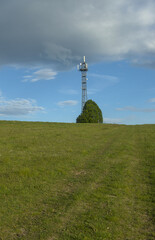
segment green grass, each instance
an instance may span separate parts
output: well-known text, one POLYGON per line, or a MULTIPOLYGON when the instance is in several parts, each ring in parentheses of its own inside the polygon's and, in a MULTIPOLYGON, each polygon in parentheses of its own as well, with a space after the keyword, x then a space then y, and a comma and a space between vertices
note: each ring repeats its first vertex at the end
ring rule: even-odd
POLYGON ((121 125, 99 124, 72 124, 50 123, 11 122, 0 121, 0 240, 8 240, 21 239, 33 240, 37 239, 46 240, 68 240, 72 239, 83 240, 99 239, 106 240, 151 240, 155 239, 154 218, 154 195, 155 177, 154 172, 155 148, 155 125, 129 126, 121 125))

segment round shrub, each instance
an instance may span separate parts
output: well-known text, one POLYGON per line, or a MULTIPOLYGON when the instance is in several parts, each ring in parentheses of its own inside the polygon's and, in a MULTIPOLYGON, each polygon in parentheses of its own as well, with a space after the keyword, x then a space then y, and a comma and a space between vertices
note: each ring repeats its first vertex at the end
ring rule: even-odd
POLYGON ((102 111, 101 110, 95 102, 91 100, 89 100, 85 103, 82 113, 77 117, 76 122, 79 123, 103 123, 102 111))

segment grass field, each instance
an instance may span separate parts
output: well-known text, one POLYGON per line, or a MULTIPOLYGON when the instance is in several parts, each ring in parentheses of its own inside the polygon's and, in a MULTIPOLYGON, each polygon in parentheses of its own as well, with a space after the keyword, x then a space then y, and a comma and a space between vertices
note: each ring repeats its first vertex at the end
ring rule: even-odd
POLYGON ((26 239, 29 240, 55 240, 59 239, 66 240, 74 239, 81 240, 105 240, 155 240, 154 217, 154 196, 155 176, 154 172, 155 152, 155 125, 141 125, 133 126, 102 124, 72 124, 50 123, 11 122, 0 121, 0 240, 26 239))

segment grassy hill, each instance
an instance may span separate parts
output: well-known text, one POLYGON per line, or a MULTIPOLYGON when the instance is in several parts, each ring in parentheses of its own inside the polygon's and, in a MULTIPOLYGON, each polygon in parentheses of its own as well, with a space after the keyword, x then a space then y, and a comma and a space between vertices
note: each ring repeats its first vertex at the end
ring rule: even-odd
POLYGON ((154 196, 153 187, 155 184, 155 178, 153 166, 155 158, 155 125, 129 126, 121 125, 99 124, 74 124, 46 123, 6 122, 0 121, 0 240, 26 239, 31 240, 39 239, 44 240, 68 239, 86 240, 97 239, 114 240, 151 240, 155 239, 153 210, 154 204, 154 196))

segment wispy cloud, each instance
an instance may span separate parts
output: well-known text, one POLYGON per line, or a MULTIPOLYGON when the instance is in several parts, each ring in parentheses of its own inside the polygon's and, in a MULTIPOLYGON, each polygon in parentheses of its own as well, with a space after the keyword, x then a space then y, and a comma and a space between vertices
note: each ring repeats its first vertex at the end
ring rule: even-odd
POLYGON ((119 78, 115 76, 110 75, 106 75, 100 74, 92 73, 87 76, 89 77, 87 78, 92 79, 90 88, 88 90, 88 95, 92 95, 97 93, 108 87, 112 87, 113 86, 119 82, 119 78))
POLYGON ((59 92, 63 94, 70 95, 77 95, 79 92, 77 90, 71 89, 60 89, 59 92))
POLYGON ((101 90, 95 88, 91 88, 89 89, 88 90, 88 95, 92 95, 95 94, 101 90))
POLYGON ((58 73, 50 69, 46 68, 47 69, 41 69, 36 71, 31 74, 33 75, 28 75, 24 76, 24 78, 23 82, 28 82, 26 81, 35 82, 42 80, 51 80, 55 79, 55 78, 57 74, 58 73))
POLYGON ((155 98, 152 98, 147 101, 150 103, 155 103, 155 98))
POLYGON ((139 112, 143 112, 147 113, 151 112, 155 112, 155 108, 139 108, 132 106, 125 106, 127 107, 120 108, 116 108, 117 111, 124 111, 139 112))
POLYGON ((104 118, 104 123, 113 123, 120 124, 124 122, 124 119, 118 118, 104 118))
POLYGON ((61 101, 57 103, 57 105, 62 107, 63 106, 73 106, 78 104, 78 101, 74 100, 69 100, 65 101, 61 101))
POLYGON ((118 77, 110 75, 106 75, 100 74, 91 73, 90 75, 89 73, 89 76, 97 79, 107 80, 114 83, 120 82, 119 81, 118 77))
POLYGON ((0 115, 3 116, 21 116, 30 114, 34 113, 38 111, 43 111, 44 109, 43 107, 39 106, 37 106, 36 101, 32 99, 20 99, 10 100, 6 100, 3 98, 4 99, 0 99, 0 115))

